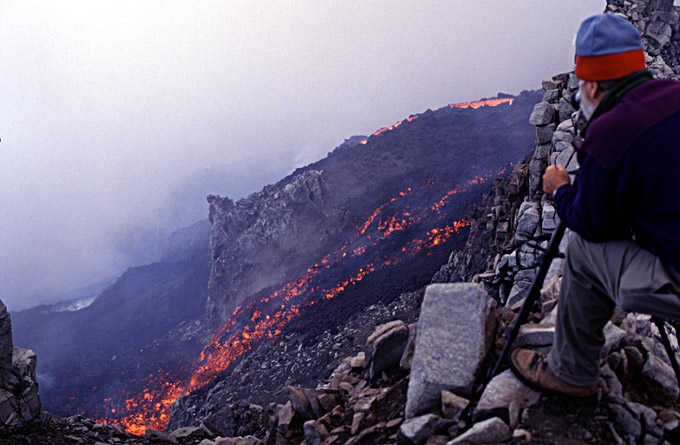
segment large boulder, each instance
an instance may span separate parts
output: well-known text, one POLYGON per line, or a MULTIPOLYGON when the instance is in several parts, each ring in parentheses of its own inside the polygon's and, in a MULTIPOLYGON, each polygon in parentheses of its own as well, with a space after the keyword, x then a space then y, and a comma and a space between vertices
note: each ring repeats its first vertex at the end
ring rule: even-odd
POLYGON ((366 348, 367 353, 364 368, 364 376, 369 379, 373 379, 380 376, 383 371, 391 367, 398 365, 407 345, 409 334, 408 328, 402 320, 396 320, 377 327, 370 337, 367 339, 366 348))
POLYGON ((406 417, 410 418, 440 404, 442 390, 447 390, 464 397, 469 397, 478 379, 486 356, 493 341, 496 322, 493 300, 477 284, 463 283, 434 284, 427 287, 421 310, 416 339, 416 344, 407 395, 406 417))

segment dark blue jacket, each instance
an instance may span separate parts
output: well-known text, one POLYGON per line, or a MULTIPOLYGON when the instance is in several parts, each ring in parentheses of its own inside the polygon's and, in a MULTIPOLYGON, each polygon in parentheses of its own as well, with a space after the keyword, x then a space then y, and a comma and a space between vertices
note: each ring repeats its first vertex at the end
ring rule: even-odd
POLYGON ((558 213, 571 229, 589 241, 600 242, 635 237, 636 241, 644 248, 656 254, 662 261, 680 271, 680 82, 664 80, 651 80, 627 93, 615 107, 592 121, 578 153, 580 168, 577 187, 565 185, 558 189, 554 197, 558 213))

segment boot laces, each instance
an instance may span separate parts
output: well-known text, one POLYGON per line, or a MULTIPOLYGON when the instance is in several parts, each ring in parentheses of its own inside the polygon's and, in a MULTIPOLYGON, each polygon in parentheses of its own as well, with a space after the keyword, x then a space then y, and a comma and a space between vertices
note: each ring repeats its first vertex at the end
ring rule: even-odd
POLYGON ((531 362, 529 364, 529 369, 536 369, 541 368, 541 370, 545 370, 547 366, 547 362, 544 355, 536 352, 533 355, 531 362))

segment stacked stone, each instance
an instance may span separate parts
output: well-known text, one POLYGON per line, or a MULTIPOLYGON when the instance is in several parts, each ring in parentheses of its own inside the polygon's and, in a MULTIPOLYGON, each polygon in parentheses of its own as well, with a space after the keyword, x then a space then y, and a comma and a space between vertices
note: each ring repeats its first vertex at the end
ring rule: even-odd
MULTIPOLYGON (((536 126, 536 147, 529 162, 528 173, 528 191, 519 205, 511 206, 507 203, 496 207, 500 209, 512 209, 516 212, 511 215, 498 215, 498 217, 515 222, 510 234, 509 240, 497 254, 493 262, 493 268, 475 276, 472 280, 484 283, 491 294, 496 296, 501 303, 516 310, 525 297, 537 273, 537 267, 542 251, 548 245, 546 240, 559 223, 552 200, 542 192, 542 175, 548 165, 563 165, 573 176, 578 169, 576 151, 581 141, 576 130, 583 123, 578 122, 578 114, 571 105, 571 98, 578 86, 574 73, 556 75, 551 79, 543 81, 542 85, 544 92, 543 100, 535 106, 529 121, 536 126)), ((470 247, 478 242, 474 233, 469 240, 470 247)), ((560 264, 558 260, 553 268, 558 271, 560 264)), ((460 277, 451 276, 452 281, 460 277)), ((487 229, 491 227, 487 222, 487 229)))
POLYGON ((680 78, 680 7, 673 5, 674 0, 609 0, 605 12, 615 13, 629 20, 640 30, 647 55, 647 63, 658 78, 680 78))

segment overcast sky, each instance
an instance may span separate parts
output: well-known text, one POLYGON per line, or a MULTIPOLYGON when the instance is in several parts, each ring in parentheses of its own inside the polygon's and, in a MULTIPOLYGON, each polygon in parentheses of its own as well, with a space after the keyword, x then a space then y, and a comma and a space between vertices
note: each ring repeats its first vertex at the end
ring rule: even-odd
MULTIPOLYGON (((122 227, 153 226, 178 190, 206 172, 224 171, 224 182, 217 174, 212 192, 237 198, 325 155, 350 135, 367 134, 409 115, 452 103, 540 88, 541 80, 572 69, 574 36, 581 20, 604 9, 605 0, 329 1, 230 1, 2 2, 0 28, 0 298, 13 310, 45 302, 76 288, 121 273, 125 267, 114 247, 122 227)), ((207 217, 207 205, 201 196, 198 209, 207 217)))

